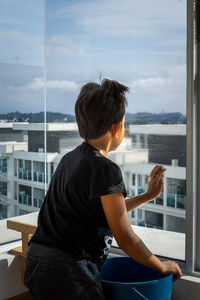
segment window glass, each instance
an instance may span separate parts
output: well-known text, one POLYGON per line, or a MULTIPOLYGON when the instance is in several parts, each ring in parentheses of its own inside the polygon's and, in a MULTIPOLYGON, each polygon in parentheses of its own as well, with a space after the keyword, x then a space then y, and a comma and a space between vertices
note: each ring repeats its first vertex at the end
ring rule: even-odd
POLYGON ((146 211, 145 212, 145 222, 147 227, 159 229, 163 229, 163 214, 154 212, 146 211))
POLYGON ((129 86, 128 103, 126 114, 126 128, 124 141, 117 151, 109 157, 118 163, 120 154, 120 165, 125 183, 130 196, 141 194, 147 190, 149 176, 155 164, 163 164, 166 168, 164 187, 160 195, 130 215, 131 224, 173 231, 184 232, 186 193, 186 100, 185 92, 186 86, 186 1, 165 1, 153 0, 137 1, 126 0, 120 3, 112 0, 95 1, 80 1, 46 0, 46 42, 45 46, 46 102, 44 95, 44 59, 43 55, 44 45, 44 12, 43 1, 35 0, 9 0, 1 2, 0 16, 1 20, 0 34, 2 47, 0 49, 0 91, 1 105, 0 141, 5 147, 0 154, 0 182, 7 182, 7 205, 0 195, 0 210, 2 218, 38 210, 40 208, 52 176, 62 156, 81 143, 74 115, 74 105, 81 86, 88 81, 100 82, 103 77, 117 80, 129 86), (44 133, 44 109, 48 125, 44 133))
MULTIPOLYGON (((47 0, 46 27, 47 103, 47 112, 54 112, 52 122, 57 130, 47 132, 47 157, 52 152, 56 153, 55 163, 51 161, 55 169, 62 155, 81 142, 76 131, 70 132, 66 124, 74 120, 74 104, 80 88, 85 83, 89 81, 100 82, 104 77, 119 80, 130 87, 126 117, 126 129, 124 142, 116 151, 116 155, 111 154, 110 158, 120 165, 127 190, 129 196, 141 194, 147 190, 150 172, 158 164, 163 164, 166 168, 164 187, 162 193, 150 202, 145 204, 139 209, 129 215, 132 224, 180 232, 179 217, 184 219, 186 196, 185 184, 186 180, 186 47, 186 1, 175 1, 169 0, 164 3, 157 0, 151 0, 151 8, 148 1, 126 1, 121 3, 113 1, 57 1, 47 0), (119 159, 118 150, 124 154, 123 159, 119 159), (57 126, 60 121, 65 123, 62 128, 57 126), (55 116, 55 112, 61 113, 55 116), (167 224, 172 221, 173 225, 167 224)), ((52 164, 47 172, 52 175, 52 164)))
MULTIPOLYGON (((1 42, 0 53, 0 100, 1 104, 0 115, 0 219, 7 218, 35 211, 33 204, 33 194, 32 196, 33 182, 33 162, 41 155, 38 151, 37 146, 39 138, 38 131, 39 126, 44 130, 44 119, 43 114, 44 108, 44 55, 44 2, 39 0, 8 0, 6 1, 0 1, 0 38, 1 42)), ((44 148, 44 138, 39 147, 44 148)))

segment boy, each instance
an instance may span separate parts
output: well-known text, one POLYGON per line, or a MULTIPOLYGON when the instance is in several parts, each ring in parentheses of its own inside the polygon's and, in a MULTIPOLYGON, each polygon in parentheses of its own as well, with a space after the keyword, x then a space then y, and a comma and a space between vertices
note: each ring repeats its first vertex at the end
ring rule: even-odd
POLYGON ((124 123, 126 102, 125 93, 129 91, 127 87, 115 81, 104 79, 101 85, 94 83, 88 83, 82 87, 75 106, 76 117, 80 135, 85 141, 74 150, 66 154, 61 160, 54 174, 38 218, 38 227, 31 240, 26 262, 25 283, 35 300, 51 300, 76 299, 101 300, 105 299, 102 290, 100 279, 100 273, 101 267, 109 251, 113 234, 118 244, 127 254, 140 263, 164 274, 174 273, 174 279, 181 277, 181 270, 175 262, 162 262, 152 254, 133 231, 127 216, 127 212, 158 196, 162 190, 165 169, 161 166, 157 165, 151 173, 147 193, 126 199, 126 192, 120 169, 117 165, 107 158, 108 152, 116 149, 122 141, 124 134, 124 123))

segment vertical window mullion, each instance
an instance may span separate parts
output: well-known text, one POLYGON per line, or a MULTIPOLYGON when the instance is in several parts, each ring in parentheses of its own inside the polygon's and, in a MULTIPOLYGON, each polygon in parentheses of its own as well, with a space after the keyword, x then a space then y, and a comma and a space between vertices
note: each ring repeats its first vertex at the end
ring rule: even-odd
POLYGON ((194 271, 195 259, 195 203, 196 197, 194 187, 194 162, 195 158, 194 153, 195 149, 194 148, 194 113, 194 82, 193 78, 194 70, 193 66, 194 62, 193 47, 193 35, 194 13, 193 0, 188 0, 187 3, 187 161, 186 165, 187 175, 187 188, 186 195, 187 193, 186 210, 186 272, 191 273, 194 271))
POLYGON ((194 29, 195 37, 195 80, 194 95, 196 111, 196 168, 195 166, 196 172, 196 213, 197 217, 196 224, 196 262, 195 269, 196 271, 200 271, 200 0, 195 0, 195 31, 194 29))
POLYGON ((186 271, 190 273, 200 272, 200 0, 188 0, 187 3, 187 199, 186 222, 186 271))

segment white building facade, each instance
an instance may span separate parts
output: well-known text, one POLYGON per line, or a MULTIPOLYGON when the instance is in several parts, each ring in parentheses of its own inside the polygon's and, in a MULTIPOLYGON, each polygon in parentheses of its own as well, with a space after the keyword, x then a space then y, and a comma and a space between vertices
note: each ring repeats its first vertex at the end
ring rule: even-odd
MULTIPOLYGON (((47 125, 47 130, 49 134, 71 131, 77 133, 69 137, 70 141, 68 143, 66 138, 60 135, 60 140, 56 142, 58 146, 57 152, 47 152, 46 155, 40 145, 37 152, 27 151, 30 148, 29 141, 23 142, 9 141, 0 143, 0 218, 5 218, 20 215, 39 210, 42 204, 53 174, 60 160, 65 153, 71 150, 79 144, 81 140, 78 136, 77 124, 53 124, 47 125)), ((131 224, 179 232, 185 232, 185 214, 186 192, 185 188, 186 182, 186 167, 178 165, 177 157, 170 157, 172 164, 164 164, 167 170, 165 174, 163 191, 159 197, 128 214, 131 224)), ((156 163, 149 161, 149 152, 153 150, 148 146, 148 136, 154 134, 163 136, 163 131, 170 136, 185 135, 185 130, 184 126, 172 125, 168 131, 167 125, 159 125, 164 127, 158 127, 158 125, 153 125, 145 129, 145 126, 129 126, 129 136, 124 138, 122 145, 115 151, 110 153, 108 157, 120 166, 129 197, 143 193, 147 188, 148 179, 151 172, 156 163), (141 143, 141 136, 145 134, 145 138, 142 138, 142 146, 141 143), (137 140, 137 144, 133 143, 137 140)), ((44 129, 43 124, 26 124, 25 127, 21 124, 13 124, 13 130, 20 130, 24 129, 26 138, 32 134, 36 134, 44 129)))

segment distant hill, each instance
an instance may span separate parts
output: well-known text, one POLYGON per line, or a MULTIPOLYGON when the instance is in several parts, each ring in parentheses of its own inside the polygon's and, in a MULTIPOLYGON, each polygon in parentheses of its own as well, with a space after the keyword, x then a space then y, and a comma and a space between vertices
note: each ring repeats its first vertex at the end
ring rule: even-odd
POLYGON ((186 123, 186 116, 178 112, 166 113, 157 113, 159 114, 153 113, 144 112, 141 112, 133 114, 131 113, 127 113, 126 116, 126 124, 171 124, 182 124, 186 123))
MULTIPOLYGON (((13 112, 5 114, 0 114, 0 120, 5 120, 9 122, 23 122, 36 123, 40 123, 44 122, 44 112, 32 113, 24 113, 16 112, 13 112)), ((48 123, 55 122, 75 122, 75 116, 70 114, 66 114, 57 112, 47 112, 46 115, 47 121, 48 123)))
MULTIPOLYGON (((186 123, 186 116, 178 112, 168 113, 160 113, 156 114, 156 113, 141 112, 139 113, 126 113, 126 124, 139 124, 137 125, 144 124, 181 124, 186 123)), ((44 112, 33 113, 29 113, 11 112, 12 113, 0 114, 0 121, 15 122, 43 123, 44 121, 44 112)), ((76 120, 75 116, 70 114, 66 114, 57 112, 47 112, 46 116, 48 123, 55 122, 75 122, 76 120)))

